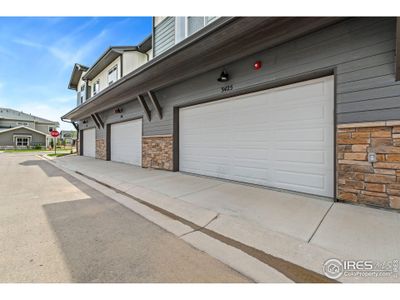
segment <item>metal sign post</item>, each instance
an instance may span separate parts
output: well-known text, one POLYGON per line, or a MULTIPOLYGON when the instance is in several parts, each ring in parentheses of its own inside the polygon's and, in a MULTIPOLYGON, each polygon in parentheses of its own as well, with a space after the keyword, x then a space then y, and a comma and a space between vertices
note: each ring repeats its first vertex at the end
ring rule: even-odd
POLYGON ((52 130, 54 131, 51 131, 50 135, 51 133, 51 135, 54 139, 53 144, 54 144, 55 156, 56 156, 57 138, 59 136, 59 132, 56 130, 52 130))

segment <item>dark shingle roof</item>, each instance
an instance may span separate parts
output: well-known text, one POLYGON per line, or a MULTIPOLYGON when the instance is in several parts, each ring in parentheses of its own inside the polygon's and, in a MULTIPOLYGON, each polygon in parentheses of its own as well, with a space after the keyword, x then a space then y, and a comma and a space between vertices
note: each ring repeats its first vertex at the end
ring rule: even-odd
POLYGON ((52 124, 60 124, 57 122, 52 121, 39 117, 26 113, 12 109, 8 108, 1 108, 0 106, 0 119, 4 119, 33 122, 47 123, 52 124))
POLYGON ((89 68, 83 65, 76 63, 75 62, 69 83, 68 88, 70 89, 77 90, 77 86, 83 72, 86 72, 89 68))

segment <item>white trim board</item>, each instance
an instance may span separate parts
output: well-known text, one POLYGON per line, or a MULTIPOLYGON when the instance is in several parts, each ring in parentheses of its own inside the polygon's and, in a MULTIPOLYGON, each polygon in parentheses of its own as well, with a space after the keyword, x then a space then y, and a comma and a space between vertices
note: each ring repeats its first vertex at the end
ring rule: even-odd
POLYGON ((15 127, 1 131, 0 130, 0 134, 7 132, 13 131, 19 129, 26 129, 36 133, 41 134, 45 136, 51 136, 42 132, 25 126, 18 126, 16 127, 15 127))

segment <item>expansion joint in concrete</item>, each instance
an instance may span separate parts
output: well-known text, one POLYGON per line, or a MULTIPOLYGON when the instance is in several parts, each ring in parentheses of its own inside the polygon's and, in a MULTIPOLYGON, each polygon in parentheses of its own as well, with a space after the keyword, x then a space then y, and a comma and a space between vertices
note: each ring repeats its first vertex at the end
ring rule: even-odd
POLYGON ((219 213, 217 214, 208 222, 203 226, 190 231, 183 234, 178 237, 181 238, 187 235, 191 234, 195 232, 200 231, 204 229, 208 226, 218 218, 220 214, 219 213))

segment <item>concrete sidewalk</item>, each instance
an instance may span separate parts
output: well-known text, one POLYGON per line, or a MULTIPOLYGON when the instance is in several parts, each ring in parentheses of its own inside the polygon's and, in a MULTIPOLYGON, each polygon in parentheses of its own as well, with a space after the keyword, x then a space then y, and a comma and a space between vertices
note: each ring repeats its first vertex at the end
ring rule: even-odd
MULTIPOLYGON (((324 261, 333 258, 344 260, 355 259, 372 260, 382 262, 400 258, 400 214, 393 212, 333 202, 322 198, 278 191, 215 179, 172 172, 140 168, 129 165, 77 156, 69 156, 51 160, 55 165, 71 172, 78 172, 101 183, 139 199, 216 233, 312 271, 322 274, 324 261)), ((360 277, 342 277, 338 281, 349 282, 399 282, 399 278, 391 277, 364 278, 360 277)), ((179 232, 183 239, 198 247, 202 248, 201 235, 189 232, 179 232)), ((218 257, 219 253, 209 253, 218 257)))

